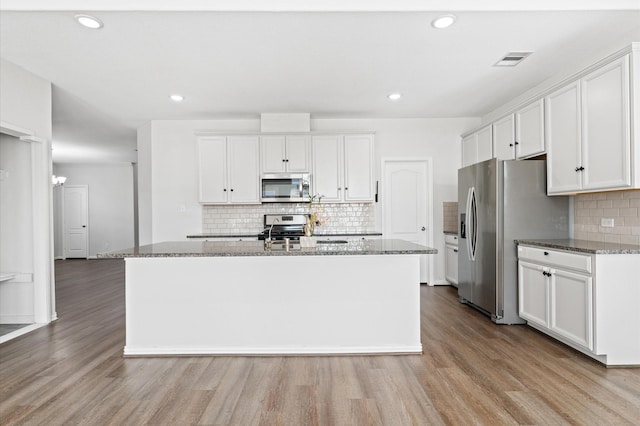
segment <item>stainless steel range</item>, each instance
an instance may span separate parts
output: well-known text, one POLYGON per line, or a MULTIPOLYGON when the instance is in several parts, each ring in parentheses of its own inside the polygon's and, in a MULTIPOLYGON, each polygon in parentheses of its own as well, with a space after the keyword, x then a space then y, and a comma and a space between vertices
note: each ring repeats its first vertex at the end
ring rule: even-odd
POLYGON ((304 236, 304 226, 308 215, 302 214, 264 214, 264 230, 259 236, 259 240, 266 240, 268 239, 281 241, 288 237, 291 241, 299 241, 300 236, 304 236))

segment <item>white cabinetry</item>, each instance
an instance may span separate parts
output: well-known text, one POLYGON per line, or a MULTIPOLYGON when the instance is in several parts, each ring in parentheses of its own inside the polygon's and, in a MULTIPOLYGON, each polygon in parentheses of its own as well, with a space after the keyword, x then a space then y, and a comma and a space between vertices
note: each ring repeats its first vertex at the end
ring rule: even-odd
POLYGON ((293 173, 310 172, 310 137, 305 135, 269 135, 260 137, 260 147, 262 170, 263 173, 279 173, 286 172, 293 173))
POLYGON ((313 159, 312 192, 323 196, 323 202, 369 202, 373 201, 374 192, 373 187, 373 160, 374 140, 371 134, 361 135, 318 135, 312 137, 312 155, 313 159))
POLYGON ((494 157, 493 148, 492 125, 489 125, 463 138, 462 143, 462 167, 463 167, 490 159, 494 157))
POLYGON ((458 284, 458 239, 457 235, 445 235, 445 277, 448 282, 455 286, 459 285, 458 284))
POLYGON ((544 116, 543 99, 540 99, 519 109, 513 114, 507 116, 493 123, 494 146, 496 157, 503 160, 528 158, 529 157, 545 153, 544 132, 544 116))
POLYGON ((579 79, 551 93, 545 98, 546 122, 546 133, 548 144, 548 194, 559 194, 628 188, 632 186, 632 147, 630 119, 630 79, 629 55, 626 55, 593 71, 579 79))
POLYGON ((518 245, 518 268, 519 314, 531 326, 608 365, 627 365, 640 364, 640 315, 636 307, 640 291, 637 281, 640 271, 640 254, 588 254, 518 245))
POLYGON ((259 142, 257 136, 204 136, 198 138, 199 192, 199 202, 206 204, 252 204, 260 202, 259 193, 259 142))

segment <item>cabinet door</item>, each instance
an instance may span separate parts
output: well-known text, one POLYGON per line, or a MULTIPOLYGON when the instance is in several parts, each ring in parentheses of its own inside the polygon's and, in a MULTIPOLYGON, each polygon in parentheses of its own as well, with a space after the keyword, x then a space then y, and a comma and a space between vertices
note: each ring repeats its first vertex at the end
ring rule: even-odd
POLYGON ((515 113, 515 130, 516 128, 515 142, 516 154, 517 158, 524 158, 545 153, 544 126, 544 101, 541 99, 522 108, 515 113))
POLYGON ((593 308, 592 277, 561 270, 552 270, 550 284, 550 329, 573 342, 590 350, 593 350, 593 308))
POLYGON ((373 185, 374 174, 373 167, 373 158, 374 142, 373 135, 348 135, 344 137, 344 201, 373 201, 373 196, 374 192, 373 185))
POLYGON ((202 137, 198 139, 199 193, 199 201, 202 203, 226 203, 228 200, 227 173, 227 158, 226 137, 202 137))
POLYGON ((263 173, 276 173, 285 172, 286 168, 285 136, 273 136, 260 136, 260 149, 262 168, 263 173))
POLYGON ((229 136, 228 141, 229 159, 228 163, 230 180, 230 203, 252 204, 260 202, 259 185, 259 138, 256 136, 229 136))
POLYGON ((582 143, 583 189, 601 189, 622 188, 630 186, 631 182, 630 171, 630 155, 631 145, 629 117, 629 68, 628 55, 584 77, 581 81, 582 109, 582 143))
POLYGON ((493 146, 492 127, 493 126, 489 125, 478 131, 476 140, 477 146, 477 161, 480 162, 488 160, 494 158, 493 151, 493 146))
POLYGON ((294 135, 286 137, 286 168, 288 172, 294 173, 309 172, 310 169, 309 164, 309 136, 304 136, 294 135))
POLYGON ((544 327, 548 327, 548 280, 546 275, 547 271, 543 266, 526 262, 518 261, 518 287, 519 309, 519 316, 530 323, 534 323, 544 327))
POLYGON ((462 167, 465 167, 469 165, 477 163, 477 151, 476 134, 474 133, 463 138, 461 143, 462 155, 462 167))
POLYGON ((493 135, 496 158, 506 160, 515 159, 515 123, 513 113, 497 121, 493 125, 493 135))
POLYGON ((457 286, 458 282, 457 276, 458 274, 458 247, 451 245, 445 245, 445 277, 448 282, 457 286))
POLYGON ((312 146, 313 168, 311 193, 323 195, 323 202, 336 201, 341 201, 343 192, 342 187, 342 137, 337 135, 329 135, 325 136, 313 136, 312 141, 312 146))
POLYGON ((580 165, 580 143, 581 139, 580 120, 579 82, 574 82, 552 93, 545 98, 545 129, 547 144, 547 189, 549 194, 559 194, 581 190, 581 172, 576 170, 580 165))

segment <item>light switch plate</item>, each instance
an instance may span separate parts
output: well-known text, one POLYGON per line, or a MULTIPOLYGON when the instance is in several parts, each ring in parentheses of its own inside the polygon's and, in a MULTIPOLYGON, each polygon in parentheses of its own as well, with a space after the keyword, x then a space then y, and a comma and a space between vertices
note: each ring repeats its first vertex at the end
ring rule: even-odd
POLYGON ((614 227, 614 219, 612 218, 601 218, 601 226, 604 227, 610 227, 610 228, 614 227))

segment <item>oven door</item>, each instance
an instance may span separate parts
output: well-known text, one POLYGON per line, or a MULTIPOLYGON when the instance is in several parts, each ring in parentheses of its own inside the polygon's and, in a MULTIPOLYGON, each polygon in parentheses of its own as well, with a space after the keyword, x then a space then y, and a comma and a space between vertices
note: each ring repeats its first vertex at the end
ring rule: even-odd
POLYGON ((305 174, 301 174, 293 175, 290 174, 286 175, 263 175, 261 181, 261 202, 307 202, 309 194, 309 176, 305 174))

